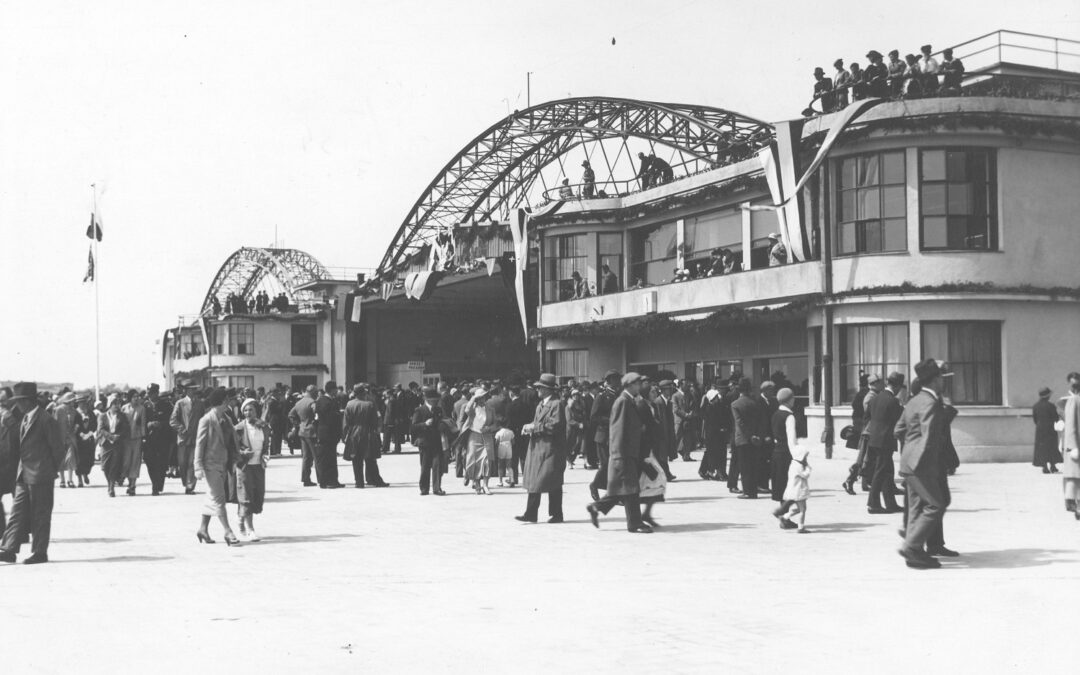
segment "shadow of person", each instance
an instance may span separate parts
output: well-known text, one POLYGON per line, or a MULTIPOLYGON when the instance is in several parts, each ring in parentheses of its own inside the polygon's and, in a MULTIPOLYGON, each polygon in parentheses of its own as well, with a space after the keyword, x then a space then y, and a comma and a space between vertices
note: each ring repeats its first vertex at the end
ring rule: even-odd
POLYGON ((62 563, 112 563, 135 562, 154 562, 174 559, 174 556, 156 556, 134 555, 125 555, 123 556, 112 556, 100 558, 82 559, 70 559, 50 560, 48 564, 62 563))
POLYGON ((292 502, 313 501, 313 498, 307 497, 281 496, 283 497, 265 497, 263 502, 272 503, 283 503, 292 502))
POLYGON ((958 558, 940 558, 947 568, 990 569, 1008 569, 1043 566, 1060 562, 1075 562, 1075 559, 1061 556, 1076 553, 1074 551, 1034 548, 1018 548, 986 551, 964 552, 958 558))
POLYGON ((126 542, 131 540, 124 538, 113 538, 104 537, 100 538, 50 538, 51 543, 76 544, 116 543, 126 542))
POLYGON ((807 524, 809 529, 816 533, 835 533, 858 532, 873 527, 878 527, 885 523, 820 523, 807 524))
POLYGON ((664 503, 689 503, 714 501, 726 498, 724 495, 717 495, 715 496, 685 497, 677 498, 664 497, 664 503))
POLYGON ((318 534, 285 536, 286 535, 266 536, 261 536, 261 543, 266 544, 284 544, 307 543, 313 543, 334 541, 345 538, 350 538, 359 537, 359 534, 349 533, 319 535, 318 534))
POLYGON ((655 528, 655 533, 680 533, 717 531, 731 529, 745 529, 753 526, 745 524, 721 523, 715 523, 695 523, 669 524, 660 523, 659 527, 655 528))

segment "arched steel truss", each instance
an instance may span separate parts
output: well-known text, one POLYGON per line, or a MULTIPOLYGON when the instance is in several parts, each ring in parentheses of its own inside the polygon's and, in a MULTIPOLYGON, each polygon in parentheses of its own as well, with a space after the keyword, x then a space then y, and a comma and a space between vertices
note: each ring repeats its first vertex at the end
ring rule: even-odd
POLYGON ((677 151, 684 160, 680 173, 691 174, 729 162, 733 149, 753 150, 772 141, 771 124, 722 109, 705 106, 660 103, 614 98, 572 98, 549 102, 508 116, 481 133, 453 157, 424 191, 402 223, 378 268, 382 274, 432 240, 441 228, 453 226, 472 217, 498 213, 530 203, 529 196, 543 169, 576 147, 615 138, 636 138, 677 151))
POLYGON ((276 280, 293 305, 316 300, 310 292, 297 290, 299 286, 315 280, 329 278, 330 274, 321 262, 305 252, 294 249, 282 249, 243 247, 234 252, 220 268, 205 296, 201 311, 204 315, 211 311, 212 298, 216 297, 224 306, 226 297, 231 293, 248 300, 252 298, 262 283, 270 277, 276 280))

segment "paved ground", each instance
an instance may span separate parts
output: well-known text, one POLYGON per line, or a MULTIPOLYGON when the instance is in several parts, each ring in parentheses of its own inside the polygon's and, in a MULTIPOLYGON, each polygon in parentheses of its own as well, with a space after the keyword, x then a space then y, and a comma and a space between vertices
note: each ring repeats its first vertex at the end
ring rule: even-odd
POLYGON ((762 672, 913 672, 1065 672, 1080 596, 1080 524, 1062 510, 1060 481, 1026 465, 967 465, 953 478, 955 508, 946 517, 946 542, 964 555, 937 571, 909 571, 896 553, 898 516, 867 516, 862 498, 849 497, 838 488, 851 455, 843 449, 835 460, 815 460, 807 536, 777 529, 769 500, 739 501, 721 484, 697 480, 695 467, 677 461, 668 503, 656 507, 663 528, 654 535, 630 535, 623 530, 620 508, 593 530, 585 514, 587 472, 568 471, 565 502, 568 524, 522 525, 511 518, 522 511, 525 496, 515 488, 477 497, 453 479, 444 498, 418 496, 416 454, 396 455, 381 461, 392 488, 328 491, 298 486, 298 460, 288 457, 271 463, 267 511, 257 522, 265 541, 231 549, 222 544, 198 546, 194 535, 202 498, 185 496, 171 480, 166 495, 106 498, 103 487, 58 491, 50 565, 0 568, 0 642, 5 672, 233 672, 419 672, 722 672, 743 667, 762 672))

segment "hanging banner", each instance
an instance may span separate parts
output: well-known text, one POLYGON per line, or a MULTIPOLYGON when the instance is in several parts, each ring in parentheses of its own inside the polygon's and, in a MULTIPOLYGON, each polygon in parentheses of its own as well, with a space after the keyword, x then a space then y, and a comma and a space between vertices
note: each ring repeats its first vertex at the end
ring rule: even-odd
POLYGON ((489 257, 484 260, 487 271, 487 274, 489 277, 493 275, 495 267, 495 265, 497 258, 489 257))

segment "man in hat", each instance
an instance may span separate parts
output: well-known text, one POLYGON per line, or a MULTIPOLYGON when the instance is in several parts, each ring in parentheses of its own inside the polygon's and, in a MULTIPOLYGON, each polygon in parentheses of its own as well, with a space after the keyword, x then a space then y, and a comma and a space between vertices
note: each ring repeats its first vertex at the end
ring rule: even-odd
POLYGON ((611 409, 618 394, 616 390, 622 378, 622 374, 615 370, 610 370, 605 373, 603 384, 594 401, 590 415, 590 421, 593 431, 593 438, 596 449, 598 466, 596 474, 590 484, 590 493, 594 501, 600 500, 599 489, 606 489, 607 481, 609 454, 609 429, 611 409))
POLYGON ((631 371, 621 378, 622 390, 613 402, 610 414, 608 476, 607 493, 605 497, 588 505, 587 509, 594 527, 599 527, 599 514, 606 514, 617 504, 622 503, 626 513, 627 531, 634 533, 652 533, 652 528, 642 522, 640 506, 640 475, 643 455, 642 442, 644 422, 636 399, 640 396, 642 376, 631 371))
POLYGON ((353 397, 346 405, 343 420, 343 435, 346 446, 346 455, 351 455, 355 485, 356 488, 364 488, 365 484, 377 487, 387 487, 388 483, 382 479, 377 462, 380 456, 379 421, 377 407, 371 399, 368 387, 364 384, 356 384, 353 388, 353 397))
POLYGON ((944 458, 949 446, 948 425, 942 397, 944 378, 952 375, 946 364, 927 358, 914 367, 922 387, 920 392, 909 401, 894 429, 894 434, 902 444, 900 474, 905 477, 907 504, 907 521, 903 546, 898 550, 908 567, 922 569, 937 568, 941 565, 934 556, 956 556, 956 552, 945 548, 942 535, 942 520, 951 500, 947 479, 947 468, 944 458))
POLYGON ((263 418, 269 427, 270 435, 270 442, 269 451, 271 456, 281 454, 283 440, 288 430, 288 420, 286 407, 283 401, 283 392, 279 384, 267 394, 263 411, 263 418))
POLYGON ((170 450, 169 417, 172 409, 167 400, 159 396, 159 386, 154 382, 147 387, 146 422, 146 435, 143 452, 143 457, 151 483, 152 493, 155 497, 163 491, 170 450))
POLYGON ((636 177, 640 182, 642 191, 655 185, 656 178, 652 166, 652 161, 651 157, 647 157, 642 151, 637 154, 639 162, 639 171, 636 177))
POLYGON ((869 430, 869 407, 876 395, 881 392, 884 386, 880 375, 876 373, 860 375, 860 387, 861 399, 857 393, 853 406, 853 421, 858 411, 858 423, 854 425, 857 433, 854 437, 854 447, 858 452, 855 462, 849 467, 849 474, 843 485, 846 492, 851 495, 855 495, 854 486, 855 479, 862 477, 862 490, 867 493, 870 489, 870 472, 873 468, 867 464, 867 454, 869 430), (863 386, 865 380, 865 393, 863 386))
POLYGON ((902 512, 895 499, 894 469, 893 454, 897 449, 896 439, 893 433, 896 424, 903 412, 903 408, 899 398, 905 379, 902 373, 894 371, 887 378, 887 386, 873 397, 867 410, 869 421, 867 428, 867 455, 872 475, 867 507, 870 514, 886 514, 902 512))
POLYGON ((311 479, 311 472, 314 465, 318 484, 323 484, 323 479, 318 475, 322 467, 315 463, 315 412, 314 408, 315 400, 318 396, 318 388, 314 385, 308 385, 303 396, 296 403, 288 413, 289 423, 296 428, 301 444, 302 456, 301 473, 302 485, 308 487, 316 485, 311 479))
POLYGON ((19 428, 19 461, 10 520, 6 525, 0 545, 0 562, 16 562, 16 556, 27 533, 32 533, 32 555, 23 561, 27 564, 48 563, 47 551, 49 546, 55 482, 58 470, 66 455, 58 423, 38 405, 36 383, 22 382, 15 385, 11 399, 22 416, 19 428))
POLYGON ((136 495, 136 482, 139 475, 142 462, 142 447, 146 433, 147 417, 145 407, 137 390, 132 389, 128 393, 128 402, 122 406, 121 411, 127 420, 128 434, 124 440, 119 477, 121 482, 126 478, 128 482, 127 495, 136 495))
POLYGON ((177 451, 178 473, 185 488, 185 494, 194 494, 197 481, 194 470, 194 449, 199 421, 205 411, 204 407, 200 399, 193 397, 195 382, 190 378, 180 383, 184 394, 174 405, 170 418, 170 425, 177 435, 177 451))
POLYGON ((414 441, 420 451, 421 471, 419 486, 421 495, 428 495, 430 490, 438 497, 446 494, 441 487, 441 481, 445 468, 443 442, 444 435, 451 427, 451 423, 439 406, 440 395, 437 390, 426 386, 422 391, 424 402, 413 413, 411 420, 411 430, 414 441))
POLYGON ((866 92, 869 97, 883 98, 888 96, 888 70, 883 61, 883 57, 880 52, 871 49, 866 56, 870 63, 863 72, 864 72, 863 78, 866 83, 866 92))
POLYGON ((643 378, 641 398, 652 404, 653 415, 656 422, 651 447, 654 456, 663 468, 668 481, 676 480, 670 469, 670 461, 678 456, 677 452, 678 434, 676 418, 676 407, 685 406, 685 399, 681 404, 676 402, 674 398, 677 391, 673 380, 661 380, 658 384, 658 392, 654 400, 651 396, 651 391, 645 391, 645 379, 643 378))
POLYGON ((953 52, 952 48, 946 48, 943 52, 943 62, 940 69, 943 74, 942 93, 949 95, 959 95, 965 69, 961 60, 953 58, 953 52))
POLYGON ((548 498, 549 523, 564 523, 564 516, 562 507, 564 474, 567 462, 565 405, 557 395, 558 383, 555 374, 543 373, 534 385, 541 398, 531 422, 523 427, 522 433, 531 438, 525 461, 524 486, 528 494, 525 513, 514 518, 522 522, 537 523, 541 494, 546 493, 548 498))
POLYGON ((318 466, 316 470, 320 488, 333 489, 344 487, 338 480, 337 455, 337 447, 342 435, 342 414, 336 399, 337 389, 336 383, 331 380, 326 383, 321 394, 314 404, 315 420, 315 461, 318 466))
POLYGON ((1035 403, 1032 409, 1032 416, 1035 427, 1034 452, 1033 465, 1041 467, 1044 474, 1059 473, 1056 464, 1064 460, 1058 449, 1058 434, 1054 427, 1060 418, 1056 406, 1049 400, 1052 392, 1049 387, 1043 387, 1039 392, 1039 401, 1035 403))
POLYGON ((848 106, 849 100, 849 91, 851 80, 850 74, 845 70, 843 59, 836 59, 833 64, 835 69, 833 80, 833 86, 835 93, 834 100, 835 110, 840 110, 848 106))
MULTIPOLYGON (((769 412, 766 406, 752 395, 752 381, 744 376, 738 383, 739 398, 731 404, 734 435, 734 451, 737 457, 737 467, 742 480, 742 492, 739 499, 757 499, 764 463, 765 446, 769 433, 769 412)), ((737 478, 733 469, 729 484, 737 478)))
POLYGON ((771 267, 784 265, 788 263, 787 250, 782 242, 781 237, 778 233, 772 233, 768 235, 769 245, 769 266, 771 267))
POLYGON ((582 179, 583 186, 582 193, 584 198, 591 198, 595 196, 595 174, 588 160, 584 160, 581 165, 584 169, 582 179))
POLYGON ((939 82, 938 78, 939 66, 936 60, 931 56, 932 50, 932 46, 928 44, 921 47, 921 61, 920 68, 922 75, 922 91, 925 96, 933 96, 937 94, 939 87, 939 82))
MULTIPOLYGON (((14 394, 11 388, 7 386, 0 388, 0 498, 5 494, 12 494, 15 490, 19 459, 19 433, 22 414, 15 406, 13 398, 14 394)), ((6 526, 3 504, 0 500, 0 537, 6 526)))
POLYGON ((892 98, 897 99, 902 97, 907 67, 905 61, 899 57, 899 51, 895 49, 889 52, 888 77, 889 93, 892 98))
POLYGON ((831 78, 825 76, 824 68, 816 67, 813 74, 815 79, 813 91, 814 97, 821 101, 821 107, 822 111, 827 113, 833 111, 835 104, 834 95, 832 94, 833 82, 831 78))

